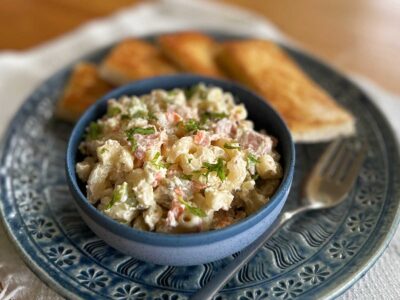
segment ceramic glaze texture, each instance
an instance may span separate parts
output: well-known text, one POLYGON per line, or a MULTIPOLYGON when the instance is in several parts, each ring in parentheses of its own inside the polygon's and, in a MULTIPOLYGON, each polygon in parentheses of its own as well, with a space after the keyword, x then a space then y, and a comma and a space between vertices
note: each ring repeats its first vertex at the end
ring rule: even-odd
MULTIPOLYGON (((67 78, 68 69, 51 78, 35 91, 17 115, 4 141, 1 157, 1 210, 5 224, 22 255, 36 273, 60 293, 68 298, 123 299, 186 299, 206 282, 236 255, 208 264, 186 267, 159 266, 145 263, 116 251, 94 235, 88 228, 71 203, 71 197, 66 184, 64 173, 64 156, 66 144, 71 128, 67 125, 53 120, 52 116, 55 103, 67 78)), ((395 140, 384 118, 358 88, 338 74, 314 60, 294 51, 289 51, 308 74, 358 117, 358 137, 369 142, 369 153, 356 184, 354 188, 344 203, 334 209, 306 214, 284 226, 228 284, 214 299, 318 299, 337 296, 358 278, 386 246, 396 225, 400 191, 398 154, 395 140)), ((301 182, 324 148, 323 144, 297 146, 296 169, 293 185, 287 204, 295 203, 299 197, 301 182)), ((104 50, 90 57, 95 61, 101 58, 104 50)))
POLYGON ((294 146, 288 129, 277 113, 259 97, 245 88, 230 81, 216 79, 194 75, 186 74, 159 77, 137 81, 114 90, 102 98, 85 113, 76 124, 71 134, 66 153, 66 170, 67 180, 81 215, 92 230, 110 245, 122 252, 152 263, 183 266, 211 262, 225 257, 239 251, 252 242, 259 236, 272 224, 279 214, 287 198, 293 177, 294 161, 294 146), (121 97, 125 95, 139 95, 147 94, 156 89, 170 90, 174 88, 189 88, 201 82, 207 85, 217 86, 230 93, 234 96, 236 102, 240 102, 245 105, 250 118, 254 123, 256 128, 263 128, 278 140, 277 150, 281 156, 280 162, 283 168, 283 175, 280 185, 266 205, 262 207, 245 219, 223 229, 191 234, 166 234, 141 231, 122 225, 111 219, 95 208, 85 197, 86 192, 76 174, 75 167, 79 154, 78 148, 89 124, 106 114, 108 100, 121 97))
POLYGON ((234 253, 250 244, 268 228, 277 217, 284 204, 283 200, 268 216, 254 226, 243 232, 221 241, 195 246, 179 247, 167 246, 163 247, 137 242, 121 237, 110 231, 107 228, 96 223, 82 211, 78 210, 85 222, 96 235, 100 237, 110 245, 113 245, 127 255, 131 255, 138 259, 154 263, 154 264, 179 266, 204 264, 210 261, 215 261, 226 257, 234 253))

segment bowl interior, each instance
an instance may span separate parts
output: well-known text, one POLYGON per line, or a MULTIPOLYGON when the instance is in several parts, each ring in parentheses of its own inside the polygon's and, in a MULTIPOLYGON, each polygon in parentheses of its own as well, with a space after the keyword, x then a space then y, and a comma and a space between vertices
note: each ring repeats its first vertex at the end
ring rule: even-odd
POLYGON ((183 243, 187 244, 208 243, 218 239, 227 238, 252 226, 265 216, 281 201, 285 201, 292 181, 294 166, 294 145, 289 131, 282 119, 276 111, 257 95, 240 85, 231 81, 223 80, 188 74, 156 77, 135 82, 116 89, 103 97, 87 110, 77 123, 72 131, 68 145, 66 159, 66 167, 67 179, 77 204, 96 221, 103 224, 113 231, 127 238, 149 242, 149 237, 154 236, 158 240, 150 239, 155 243, 183 243), (83 183, 76 177, 75 164, 83 158, 77 149, 89 123, 103 116, 106 112, 108 100, 126 95, 130 96, 135 95, 139 96, 150 92, 155 89, 162 89, 169 90, 175 88, 188 88, 201 82, 209 85, 221 87, 225 91, 233 93, 236 103, 243 103, 248 111, 248 119, 253 121, 257 130, 264 129, 269 134, 278 139, 277 149, 281 156, 281 161, 284 171, 284 175, 280 186, 269 202, 257 212, 239 222, 225 228, 207 232, 188 234, 167 234, 141 231, 118 223, 97 210, 85 197, 86 191, 83 183))

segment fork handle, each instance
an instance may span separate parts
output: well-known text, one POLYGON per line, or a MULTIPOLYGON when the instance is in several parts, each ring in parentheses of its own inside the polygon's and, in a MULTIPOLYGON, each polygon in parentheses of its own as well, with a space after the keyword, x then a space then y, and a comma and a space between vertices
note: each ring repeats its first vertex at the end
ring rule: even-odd
POLYGON ((289 211, 282 213, 267 230, 258 238, 246 248, 240 252, 239 256, 237 257, 221 270, 213 277, 198 291, 189 299, 193 300, 211 300, 214 295, 232 278, 234 274, 242 268, 255 254, 265 243, 286 221, 290 219, 296 214, 300 212, 300 210, 296 210, 292 211, 289 211))

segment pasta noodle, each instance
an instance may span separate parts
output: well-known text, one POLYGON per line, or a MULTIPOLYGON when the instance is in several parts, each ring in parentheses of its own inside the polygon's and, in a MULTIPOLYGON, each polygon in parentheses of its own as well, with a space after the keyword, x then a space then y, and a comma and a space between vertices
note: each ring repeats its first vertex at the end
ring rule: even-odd
POLYGON ((267 135, 256 132, 251 121, 247 120, 247 111, 243 104, 235 104, 233 96, 217 87, 210 87, 200 84, 189 89, 155 90, 148 94, 139 97, 135 96, 109 100, 106 115, 88 126, 86 135, 80 146, 84 159, 76 164, 76 172, 81 181, 85 182, 88 200, 106 215, 115 220, 141 230, 175 233, 195 232, 218 229, 232 224, 254 212, 267 203, 279 185, 283 172, 279 161, 280 157, 276 150, 276 140, 267 135))

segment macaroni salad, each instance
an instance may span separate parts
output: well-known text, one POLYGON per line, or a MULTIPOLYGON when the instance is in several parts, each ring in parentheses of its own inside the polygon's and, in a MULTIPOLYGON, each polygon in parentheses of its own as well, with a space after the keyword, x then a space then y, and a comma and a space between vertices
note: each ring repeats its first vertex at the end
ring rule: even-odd
POLYGON ((189 89, 157 90, 142 96, 124 96, 119 99, 109 100, 107 113, 100 119, 90 124, 85 137, 80 146, 84 159, 76 164, 76 171, 80 179, 85 183, 88 200, 105 214, 113 219, 142 230, 173 233, 197 232, 218 229, 232 224, 246 217, 267 203, 279 185, 282 177, 282 168, 279 162, 280 155, 274 150, 277 142, 273 137, 254 131, 252 121, 246 120, 247 112, 243 104, 236 105, 232 94, 225 92, 220 88, 199 84, 189 89))

